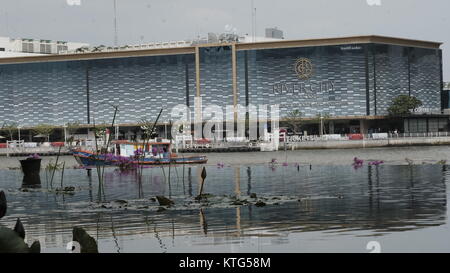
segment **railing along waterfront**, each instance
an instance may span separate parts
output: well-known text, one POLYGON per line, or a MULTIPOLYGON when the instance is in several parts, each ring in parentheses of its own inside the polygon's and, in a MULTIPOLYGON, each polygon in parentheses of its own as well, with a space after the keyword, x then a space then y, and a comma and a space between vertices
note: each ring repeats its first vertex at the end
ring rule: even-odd
MULTIPOLYGON (((408 132, 404 133, 382 133, 360 134, 343 134, 313 135, 309 135, 305 136, 301 135, 287 136, 286 138, 288 143, 291 142, 296 142, 319 141, 341 141, 364 140, 386 140, 390 139, 411 138, 425 138, 446 137, 450 137, 450 132, 429 132, 425 133, 421 132, 408 132)), ((284 137, 280 135, 280 141, 283 142, 284 141, 284 137)))
MULTIPOLYGON (((310 142, 351 142, 356 140, 369 142, 379 140, 394 140, 423 139, 450 138, 450 132, 416 132, 396 133, 390 132, 388 133, 352 134, 303 135, 298 135, 286 136, 280 133, 278 146, 282 147, 283 143, 290 144, 310 142)), ((91 149, 95 147, 95 141, 91 140, 84 140, 71 143, 57 142, 46 142, 42 143, 32 142, 26 142, 22 141, 8 141, 0 145, 0 155, 4 155, 8 156, 13 155, 46 154, 53 154, 57 153, 60 146, 63 146, 62 153, 68 153, 72 147, 91 149)), ((218 141, 203 139, 195 139, 191 137, 188 139, 180 140, 179 143, 174 142, 173 149, 224 149, 240 147, 246 147, 250 149, 254 149, 267 142, 262 138, 257 141, 250 141, 244 138, 240 139, 228 139, 225 141, 218 141)))

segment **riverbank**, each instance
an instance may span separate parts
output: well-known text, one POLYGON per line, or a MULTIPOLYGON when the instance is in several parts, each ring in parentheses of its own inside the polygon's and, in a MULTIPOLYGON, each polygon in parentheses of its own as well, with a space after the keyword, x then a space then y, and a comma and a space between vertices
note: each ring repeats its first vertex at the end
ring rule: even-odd
MULTIPOLYGON (((274 159, 280 164, 286 162, 290 164, 335 165, 351 165, 355 156, 364 160, 383 160, 385 164, 396 165, 403 165, 408 164, 406 159, 410 160, 415 164, 435 164, 443 160, 450 162, 450 145, 443 145, 441 146, 420 146, 398 147, 367 148, 331 149, 313 149, 289 151, 263 152, 229 153, 207 153, 208 161, 207 165, 214 165, 221 164, 233 166, 252 164, 266 164, 270 162, 274 159)), ((0 157, 0 169, 12 169, 21 168, 18 160, 26 157, 0 157)), ((78 166, 73 156, 61 156, 59 162, 66 162, 66 168, 73 168, 78 166)), ((46 166, 50 162, 56 162, 56 156, 43 156, 42 166, 46 166)), ((186 156, 192 154, 183 154, 186 156)))
MULTIPOLYGON (((293 143, 288 144, 288 149, 300 150, 311 149, 347 149, 364 148, 387 147, 399 147, 422 146, 429 146, 450 145, 450 136, 442 136, 440 137, 405 137, 381 139, 368 139, 345 141, 334 140, 320 141, 312 141, 293 143)), ((280 148, 278 149, 283 149, 282 143, 280 143, 280 148)))

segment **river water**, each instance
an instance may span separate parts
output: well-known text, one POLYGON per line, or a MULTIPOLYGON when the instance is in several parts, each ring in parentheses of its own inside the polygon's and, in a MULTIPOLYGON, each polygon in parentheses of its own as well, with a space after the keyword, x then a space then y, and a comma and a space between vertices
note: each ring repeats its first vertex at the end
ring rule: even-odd
MULTIPOLYGON (((134 172, 121 172, 114 168, 105 168, 104 192, 99 195, 98 178, 94 169, 91 178, 84 169, 66 169, 64 175, 63 186, 75 186, 74 194, 58 194, 50 190, 48 173, 41 171, 42 188, 23 191, 21 170, 0 170, 1 183, 0 188, 6 192, 8 203, 8 214, 1 220, 0 225, 12 227, 19 216, 27 232, 27 241, 40 240, 43 252, 67 252, 66 245, 72 240, 71 231, 74 226, 81 226, 98 241, 100 252, 370 252, 365 248, 370 241, 379 242, 382 252, 450 252, 450 234, 447 205, 450 197, 447 188, 450 175, 446 165, 438 164, 390 165, 368 166, 366 161, 363 167, 356 169, 347 161, 339 165, 281 164, 277 163, 207 165, 204 192, 212 194, 209 202, 198 202, 193 199, 199 193, 200 177, 203 166, 154 167, 145 169, 141 181, 134 172), (175 201, 175 205, 162 211, 153 199, 156 195, 163 195, 175 201), (254 205, 259 200, 267 204, 261 207, 254 205)), ((62 173, 58 171, 54 177, 53 187, 60 187, 62 173)))
MULTIPOLYGON (((224 164, 233 166, 257 164, 263 164, 275 159, 279 162, 320 165, 350 165, 354 157, 357 157, 366 160, 383 160, 385 164, 398 165, 403 165, 408 164, 405 159, 412 160, 414 164, 433 164, 445 159, 450 162, 450 146, 443 145, 441 146, 419 146, 397 147, 389 147, 358 149, 325 149, 307 150, 285 151, 280 147, 281 150, 276 152, 256 152, 234 153, 205 153, 208 158, 208 165, 224 164)), ((14 169, 21 168, 17 157, 0 157, 0 169, 14 169)), ((66 162, 66 166, 71 168, 78 165, 72 156, 62 156, 59 162, 66 162)), ((51 161, 56 162, 56 156, 43 157, 42 164, 44 167, 51 161)), ((186 156, 192 154, 183 154, 186 156)))

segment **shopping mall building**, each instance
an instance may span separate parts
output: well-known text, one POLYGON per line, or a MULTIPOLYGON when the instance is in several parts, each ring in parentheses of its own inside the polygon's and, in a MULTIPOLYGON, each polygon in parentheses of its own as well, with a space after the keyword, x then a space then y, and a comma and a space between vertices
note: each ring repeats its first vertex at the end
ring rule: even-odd
POLYGON ((305 119, 314 119, 318 116, 328 116, 328 133, 367 132, 371 130, 391 130, 397 125, 399 130, 409 132, 448 131, 448 116, 443 114, 448 105, 441 100, 443 87, 442 70, 442 54, 440 43, 378 36, 351 37, 305 40, 286 40, 251 43, 231 43, 209 44, 164 48, 21 57, 0 59, 0 122, 14 122, 25 128, 41 124, 50 124, 61 126, 69 122, 78 122, 85 125, 103 122, 111 122, 114 112, 112 105, 120 106, 116 122, 121 126, 127 127, 136 126, 142 119, 153 120, 163 108, 161 124, 170 120, 170 108, 182 103, 193 109, 195 96, 201 96, 203 105, 268 105, 279 104, 281 120, 291 110, 299 110, 305 119), (414 115, 398 121, 389 121, 387 110, 394 98, 402 94, 413 96, 421 100, 424 104, 414 115))

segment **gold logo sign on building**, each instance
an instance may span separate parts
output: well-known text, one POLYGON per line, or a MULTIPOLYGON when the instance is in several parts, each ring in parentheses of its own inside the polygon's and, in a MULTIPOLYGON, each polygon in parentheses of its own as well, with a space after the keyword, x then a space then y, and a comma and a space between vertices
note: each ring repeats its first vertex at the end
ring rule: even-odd
POLYGON ((306 58, 300 58, 296 60, 295 67, 295 71, 299 78, 303 80, 306 80, 310 78, 313 74, 313 66, 311 60, 310 60, 306 58))

